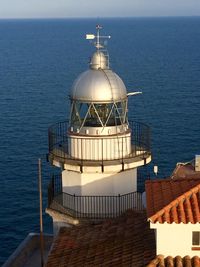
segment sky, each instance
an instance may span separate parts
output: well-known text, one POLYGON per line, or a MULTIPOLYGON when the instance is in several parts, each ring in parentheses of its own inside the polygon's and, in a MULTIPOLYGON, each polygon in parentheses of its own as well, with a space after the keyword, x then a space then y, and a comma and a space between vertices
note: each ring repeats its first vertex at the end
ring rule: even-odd
POLYGON ((61 18, 84 17, 122 17, 165 16, 200 16, 200 0, 0 0, 0 19, 7 18, 61 18))

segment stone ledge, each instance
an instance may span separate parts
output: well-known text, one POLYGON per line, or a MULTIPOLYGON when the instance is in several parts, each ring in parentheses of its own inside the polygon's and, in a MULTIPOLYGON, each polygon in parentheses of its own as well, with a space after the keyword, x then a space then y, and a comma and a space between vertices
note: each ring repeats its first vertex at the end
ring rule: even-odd
POLYGON ((68 224, 73 225, 77 225, 81 222, 77 219, 74 219, 74 218, 68 215, 62 213, 58 211, 54 210, 50 208, 46 208, 45 212, 50 215, 53 219, 53 221, 61 221, 68 224))

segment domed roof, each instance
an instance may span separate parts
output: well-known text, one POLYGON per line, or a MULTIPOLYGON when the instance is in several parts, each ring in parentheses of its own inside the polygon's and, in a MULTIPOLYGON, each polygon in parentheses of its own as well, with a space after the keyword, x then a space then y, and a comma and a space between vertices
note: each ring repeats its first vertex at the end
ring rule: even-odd
POLYGON ((80 74, 73 84, 71 92, 71 99, 78 100, 86 102, 110 102, 119 101, 127 98, 127 93, 126 88, 123 82, 119 76, 110 69, 98 69, 90 69, 80 74))

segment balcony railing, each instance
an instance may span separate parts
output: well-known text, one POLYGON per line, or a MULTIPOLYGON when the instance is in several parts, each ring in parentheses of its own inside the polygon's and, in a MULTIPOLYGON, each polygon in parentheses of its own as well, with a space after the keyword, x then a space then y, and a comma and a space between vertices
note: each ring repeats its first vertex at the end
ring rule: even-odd
POLYGON ((81 166, 87 165, 91 162, 94 164, 98 164, 104 166, 108 161, 117 159, 122 165, 128 159, 132 159, 138 157, 146 159, 151 153, 150 150, 150 128, 145 124, 133 121, 129 121, 129 129, 131 129, 131 141, 129 136, 117 137, 117 142, 115 148, 117 152, 116 157, 112 158, 108 155, 109 150, 108 147, 113 147, 113 138, 108 139, 102 138, 100 136, 96 138, 87 136, 85 139, 83 137, 79 138, 78 136, 74 137, 67 134, 69 130, 69 126, 67 121, 63 121, 65 122, 60 122, 50 127, 48 132, 49 136, 49 154, 50 158, 56 159, 64 163, 68 161, 75 161, 81 166), (81 157, 85 152, 85 145, 89 144, 91 154, 84 159, 84 156, 81 157), (75 149, 80 157, 74 157, 71 152, 71 145, 72 143, 76 145, 75 149), (123 153, 127 150, 123 147, 130 142, 131 143, 130 153, 123 153))
POLYGON ((133 210, 140 211, 144 210, 142 202, 142 194, 138 192, 133 192, 126 194, 114 196, 82 196, 74 195, 62 192, 62 185, 60 176, 53 176, 48 188, 48 207, 57 211, 65 214, 74 218, 79 219, 100 220, 108 218, 115 218, 121 215, 128 210, 133 210))

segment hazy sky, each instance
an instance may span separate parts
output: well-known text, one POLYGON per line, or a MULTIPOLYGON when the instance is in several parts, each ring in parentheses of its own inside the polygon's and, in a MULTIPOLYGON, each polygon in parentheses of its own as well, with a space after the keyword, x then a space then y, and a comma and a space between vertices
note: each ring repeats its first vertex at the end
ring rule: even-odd
POLYGON ((143 16, 200 16, 200 0, 0 0, 0 18, 54 18, 65 17, 63 18, 72 17, 110 17, 143 16))

